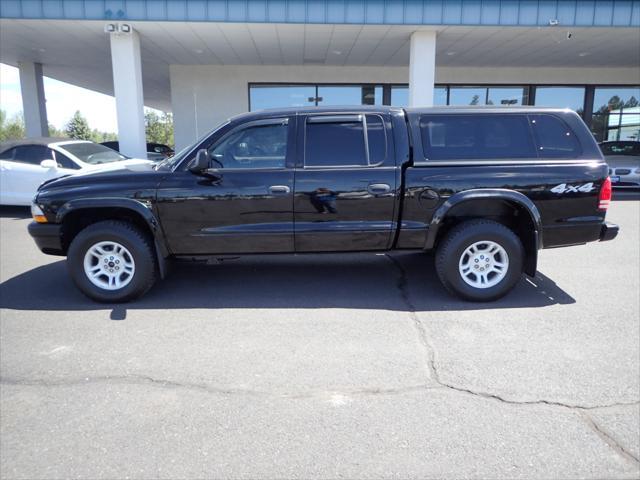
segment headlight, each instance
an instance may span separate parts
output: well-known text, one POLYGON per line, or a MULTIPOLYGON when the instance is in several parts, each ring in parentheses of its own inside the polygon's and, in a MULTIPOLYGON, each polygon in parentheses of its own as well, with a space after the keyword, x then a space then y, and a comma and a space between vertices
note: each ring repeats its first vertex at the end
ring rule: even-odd
POLYGON ((638 168, 636 168, 634 172, 634 173, 639 174, 640 174, 640 167, 638 168))
POLYGON ((38 205, 32 202, 31 207, 31 213, 34 220, 38 223, 48 223, 48 221, 44 213, 38 205))

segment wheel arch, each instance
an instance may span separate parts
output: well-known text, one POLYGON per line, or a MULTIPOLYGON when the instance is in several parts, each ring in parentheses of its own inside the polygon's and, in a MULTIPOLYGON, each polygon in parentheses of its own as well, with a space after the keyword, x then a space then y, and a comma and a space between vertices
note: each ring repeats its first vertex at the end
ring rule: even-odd
POLYGON ((513 229, 520 238, 525 250, 525 273, 534 277, 537 267, 537 257, 538 251, 543 246, 541 214, 535 204, 527 197, 518 191, 507 189, 473 189, 454 194, 443 203, 435 212, 429 225, 425 246, 427 250, 434 249, 451 224, 463 219, 478 218, 492 218, 513 229))
POLYGON ((166 259, 169 255, 159 222, 149 206, 140 200, 115 198, 111 199, 100 198, 102 199, 83 199, 73 200, 64 204, 56 213, 56 223, 62 224, 62 246, 65 253, 76 235, 83 229, 92 224, 106 220, 123 220, 131 222, 150 236, 153 240, 161 278, 166 277, 166 259))

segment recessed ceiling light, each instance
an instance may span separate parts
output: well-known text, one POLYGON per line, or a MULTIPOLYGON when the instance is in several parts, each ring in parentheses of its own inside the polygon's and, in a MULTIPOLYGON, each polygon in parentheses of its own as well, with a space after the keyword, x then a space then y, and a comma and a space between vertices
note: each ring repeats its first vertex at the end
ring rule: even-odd
POLYGON ((591 54, 588 52, 582 52, 577 55, 580 57, 585 57, 591 54))
POLYGON ((446 55, 451 56, 456 55, 457 52, 451 51, 447 52, 446 51, 446 55))
POLYGON ((193 49, 194 53, 198 54, 202 54, 203 52, 203 50, 201 49, 194 49, 194 51, 193 49))
POLYGON ((341 55, 342 53, 342 51, 338 50, 333 50, 332 53, 336 55, 341 55))

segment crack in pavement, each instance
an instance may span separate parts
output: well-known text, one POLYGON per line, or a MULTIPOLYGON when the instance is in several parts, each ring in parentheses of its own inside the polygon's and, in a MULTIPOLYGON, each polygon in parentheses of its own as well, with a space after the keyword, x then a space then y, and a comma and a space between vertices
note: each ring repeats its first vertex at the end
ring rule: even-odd
POLYGON ((219 387, 206 383, 198 383, 180 382, 163 379, 157 379, 148 375, 130 374, 128 375, 100 376, 65 379, 50 381, 39 379, 22 379, 6 377, 0 377, 0 384, 16 386, 53 387, 68 387, 100 383, 113 383, 137 385, 150 385, 163 388, 179 388, 223 395, 239 395, 298 399, 325 397, 329 395, 361 396, 372 395, 394 395, 426 390, 435 388, 424 384, 393 388, 372 387, 360 388, 311 390, 296 392, 282 392, 241 388, 219 387))
POLYGON ((585 412, 581 411, 579 414, 586 424, 591 427, 594 432, 611 448, 627 460, 637 465, 640 465, 640 459, 627 450, 618 440, 616 440, 612 434, 608 432, 594 421, 592 417, 585 412))
POLYGON ((515 400, 506 398, 497 394, 456 386, 441 379, 437 367, 435 357, 435 348, 430 341, 427 331, 418 317, 415 306, 410 297, 408 275, 404 267, 398 259, 388 254, 385 254, 399 273, 396 285, 401 297, 408 309, 408 313, 417 334, 420 344, 424 347, 427 360, 427 365, 431 380, 435 382, 442 387, 459 393, 463 393, 487 399, 495 400, 505 404, 516 405, 544 405, 564 408, 578 413, 579 417, 611 448, 626 460, 640 466, 640 460, 626 449, 609 434, 602 429, 585 411, 591 410, 625 406, 633 406, 640 405, 640 400, 631 402, 620 402, 602 405, 583 405, 542 399, 532 400, 515 400))

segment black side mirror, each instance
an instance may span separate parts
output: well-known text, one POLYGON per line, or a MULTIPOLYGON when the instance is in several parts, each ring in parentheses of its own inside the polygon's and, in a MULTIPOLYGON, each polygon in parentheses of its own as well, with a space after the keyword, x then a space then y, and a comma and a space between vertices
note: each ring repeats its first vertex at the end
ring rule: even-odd
POLYGON ((207 149, 201 149, 197 151, 196 156, 189 169, 192 173, 200 175, 210 167, 210 157, 209 153, 207 149))

